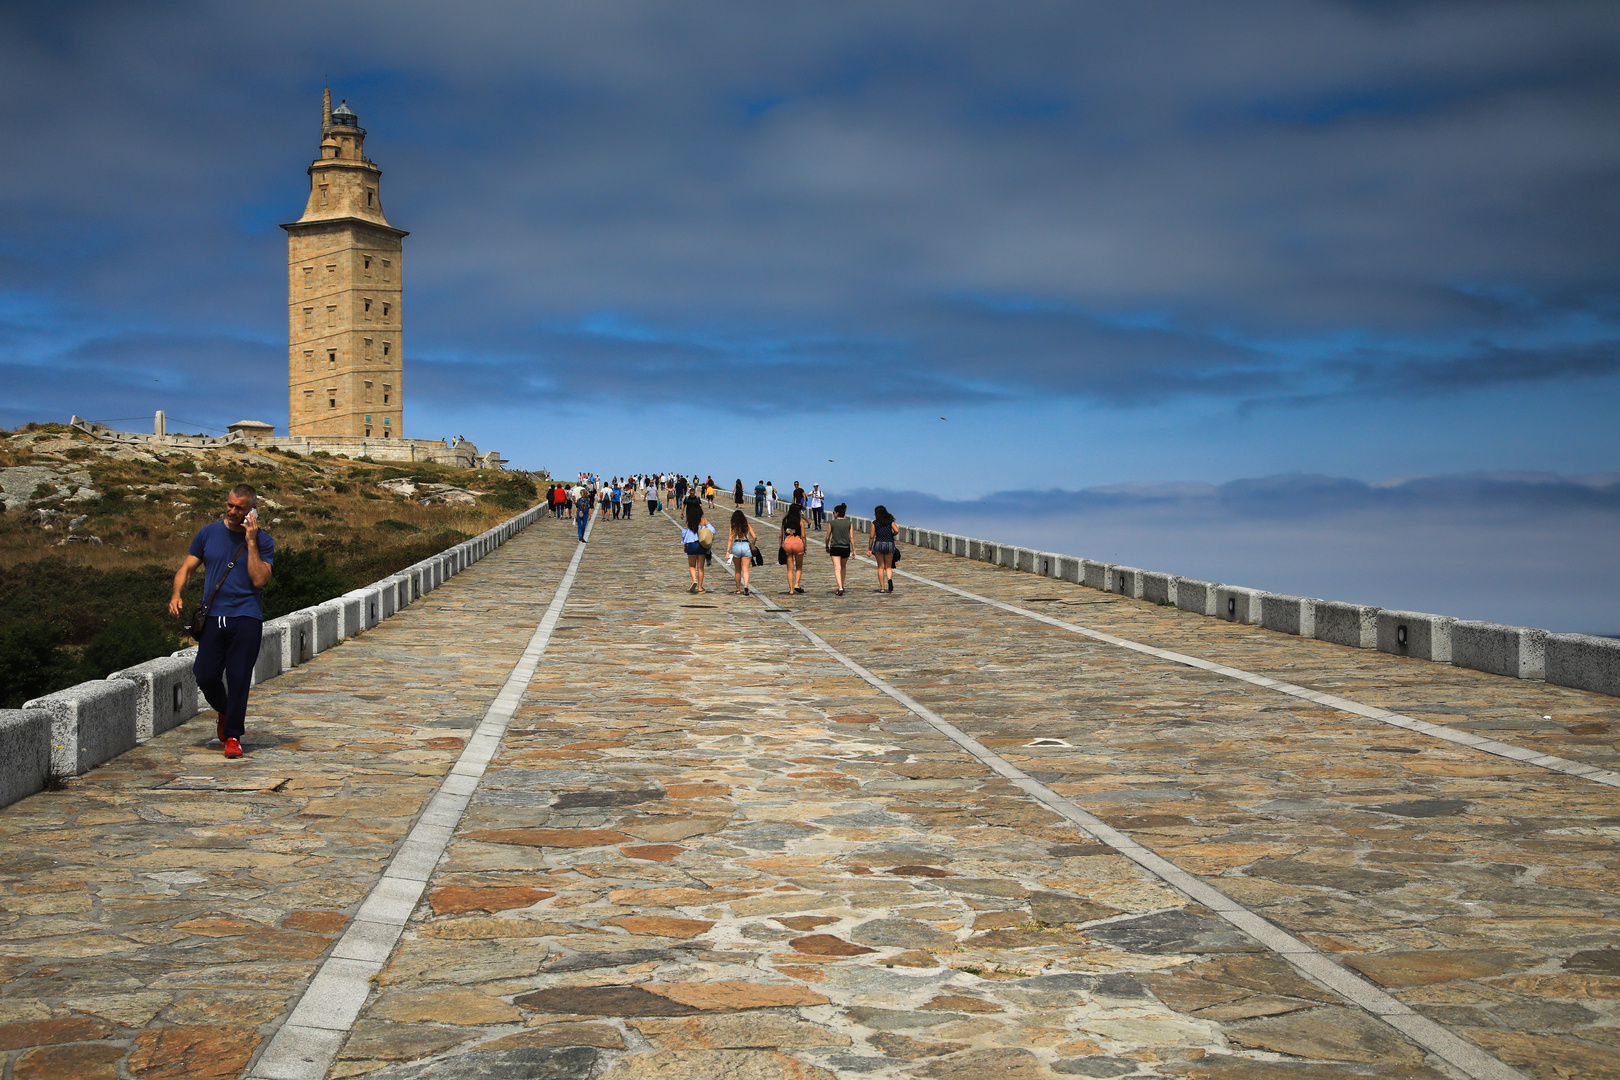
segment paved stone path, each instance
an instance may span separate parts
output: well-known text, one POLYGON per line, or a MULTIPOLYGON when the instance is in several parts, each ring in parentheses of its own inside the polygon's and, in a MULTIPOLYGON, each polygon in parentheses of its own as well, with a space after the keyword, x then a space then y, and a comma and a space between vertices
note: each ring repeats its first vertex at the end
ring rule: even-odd
MULTIPOLYGON (((1371 1013, 1301 977, 1292 965, 1061 816, 831 656, 756 598, 735 598, 721 565, 695 597, 667 518, 599 522, 539 669, 399 945, 327 1076, 672 1078, 1185 1076, 1212 1080, 1467 1076, 1371 1013)), ((901 578, 893 596, 871 594, 873 572, 855 563, 849 595, 834 597, 825 558, 809 557, 805 596, 783 597, 780 569, 761 567, 755 580, 801 627, 1033 779, 1495 1058, 1474 1075, 1620 1076, 1618 794, 1603 787, 1089 640, 901 578)), ((516 662, 576 548, 570 523, 543 522, 388 623, 255 692, 248 758, 225 764, 196 720, 68 787, 1 810, 0 1047, 13 1076, 239 1076, 285 1017, 516 662)), ((1285 637, 910 548, 900 568, 1066 620, 1603 767, 1615 766, 1616 699, 1285 637)))

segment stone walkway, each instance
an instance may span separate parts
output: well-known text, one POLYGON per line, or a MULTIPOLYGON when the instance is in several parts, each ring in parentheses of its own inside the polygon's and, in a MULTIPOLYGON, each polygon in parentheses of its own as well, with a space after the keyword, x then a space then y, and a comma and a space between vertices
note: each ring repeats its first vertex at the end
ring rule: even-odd
MULTIPOLYGON (((690 596, 673 524, 643 517, 599 523, 541 665, 418 910, 328 1074, 333 1077, 759 1078, 1168 1076, 1217 1080, 1467 1076, 1370 1013, 1301 977, 1289 963, 1056 814, 751 599, 735 597, 718 562, 707 595, 690 596)), ((901 578, 894 595, 874 596, 871 569, 854 563, 849 595, 833 597, 826 558, 809 557, 805 596, 784 597, 779 567, 761 567, 756 581, 806 629, 1058 794, 1529 1077, 1620 1077, 1619 798, 1613 789, 1483 754, 1080 637, 901 578)), ((247 759, 225 764, 198 719, 69 786, 1 810, 0 1044, 12 1076, 238 1076, 285 1017, 521 653, 575 548, 571 523, 543 522, 386 624, 255 692, 247 759)), ((1620 701, 1287 637, 909 548, 902 569, 1090 627, 1611 768, 1620 701)))

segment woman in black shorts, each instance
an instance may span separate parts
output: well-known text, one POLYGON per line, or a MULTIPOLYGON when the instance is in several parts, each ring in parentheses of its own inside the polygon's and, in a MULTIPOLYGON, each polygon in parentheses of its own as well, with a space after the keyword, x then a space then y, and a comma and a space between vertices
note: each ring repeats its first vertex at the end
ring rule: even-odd
POLYGON ((852 520, 846 517, 847 505, 840 503, 833 508, 833 517, 828 526, 826 542, 826 550, 832 559, 837 586, 836 594, 842 596, 845 592, 845 577, 848 560, 852 553, 852 520))
POLYGON ((893 565, 896 552, 897 529, 895 519, 882 504, 874 508, 872 527, 869 540, 869 552, 877 562, 879 585, 878 592, 893 592, 893 565))

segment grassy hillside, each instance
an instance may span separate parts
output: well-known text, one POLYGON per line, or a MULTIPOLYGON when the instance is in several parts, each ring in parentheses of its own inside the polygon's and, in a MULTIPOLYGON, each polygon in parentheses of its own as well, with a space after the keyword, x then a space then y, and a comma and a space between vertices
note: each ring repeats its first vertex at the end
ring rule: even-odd
MULTIPOLYGON (((171 579, 197 529, 220 516, 230 487, 245 482, 259 489, 261 523, 276 541, 275 573, 263 596, 268 619, 378 579, 484 530, 537 501, 536 479, 522 473, 416 465, 379 464, 334 457, 231 448, 203 450, 133 447, 101 442, 61 425, 31 425, 19 432, 0 432, 0 681, 0 708, 13 708, 29 698, 169 652, 189 643, 166 612, 171 579)), ((201 601, 201 575, 196 575, 186 597, 188 607, 201 601)))

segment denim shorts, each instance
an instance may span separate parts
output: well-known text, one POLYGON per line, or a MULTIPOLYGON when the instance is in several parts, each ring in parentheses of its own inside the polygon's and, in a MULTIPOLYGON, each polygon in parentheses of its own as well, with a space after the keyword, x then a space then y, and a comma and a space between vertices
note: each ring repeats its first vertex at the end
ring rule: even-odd
POLYGON ((743 558, 751 558, 752 550, 750 543, 745 540, 739 540, 733 542, 731 546, 731 553, 734 557, 743 558))

